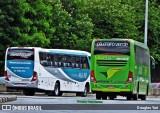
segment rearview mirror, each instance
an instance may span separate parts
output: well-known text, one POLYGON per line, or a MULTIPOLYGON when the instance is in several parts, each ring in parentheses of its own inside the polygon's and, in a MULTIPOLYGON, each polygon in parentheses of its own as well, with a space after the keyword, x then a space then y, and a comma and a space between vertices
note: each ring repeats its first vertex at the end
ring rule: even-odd
POLYGON ((150 57, 150 64, 152 69, 155 69, 155 60, 151 55, 150 57))

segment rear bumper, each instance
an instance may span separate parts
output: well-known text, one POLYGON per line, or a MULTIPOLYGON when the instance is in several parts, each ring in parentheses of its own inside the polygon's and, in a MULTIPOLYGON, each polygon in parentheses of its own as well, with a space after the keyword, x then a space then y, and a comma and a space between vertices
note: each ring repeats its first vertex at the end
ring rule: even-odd
POLYGON ((133 92, 134 86, 133 88, 133 83, 125 84, 105 84, 93 83, 92 82, 91 87, 92 92, 112 92, 110 93, 114 92, 112 93, 116 92, 118 93, 125 92, 133 92))
POLYGON ((92 92, 131 92, 131 89, 122 89, 116 88, 112 89, 100 88, 102 89, 98 88, 92 88, 92 92))
POLYGON ((5 82, 5 86, 8 88, 15 89, 19 89, 32 88, 37 88, 38 87, 37 82, 30 82, 26 83, 14 82, 5 82))

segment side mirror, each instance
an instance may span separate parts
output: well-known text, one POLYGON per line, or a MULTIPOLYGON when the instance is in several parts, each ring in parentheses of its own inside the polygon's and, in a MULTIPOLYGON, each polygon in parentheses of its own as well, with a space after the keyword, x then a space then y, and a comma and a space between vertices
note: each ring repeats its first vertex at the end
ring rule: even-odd
POLYGON ((151 55, 150 60, 150 64, 152 69, 155 69, 155 60, 151 55))

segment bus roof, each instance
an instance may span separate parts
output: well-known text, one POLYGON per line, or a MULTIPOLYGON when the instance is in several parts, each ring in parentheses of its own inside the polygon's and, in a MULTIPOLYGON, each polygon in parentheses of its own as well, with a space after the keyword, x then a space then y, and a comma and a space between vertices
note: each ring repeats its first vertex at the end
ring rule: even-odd
POLYGON ((77 55, 90 56, 92 55, 88 52, 86 51, 77 50, 63 49, 49 49, 38 47, 8 47, 8 49, 39 49, 39 51, 50 52, 55 53, 66 54, 77 55))
POLYGON ((32 49, 35 48, 33 49, 38 48, 42 48, 40 47, 8 47, 8 49, 32 49))
POLYGON ((149 49, 148 46, 147 47, 144 43, 131 39, 126 39, 116 38, 112 38, 110 39, 96 39, 93 41, 99 41, 97 40, 104 41, 127 41, 132 43, 143 48, 148 49, 149 49))
POLYGON ((62 49, 48 49, 47 48, 48 52, 57 53, 66 54, 79 55, 91 56, 91 54, 90 53, 86 51, 76 50, 62 49))

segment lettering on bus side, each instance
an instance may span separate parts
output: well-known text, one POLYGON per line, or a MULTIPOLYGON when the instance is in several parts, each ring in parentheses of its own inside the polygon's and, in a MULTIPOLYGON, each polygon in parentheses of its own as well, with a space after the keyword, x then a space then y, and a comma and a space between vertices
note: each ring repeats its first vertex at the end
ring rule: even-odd
POLYGON ((79 77, 82 78, 87 78, 87 73, 79 73, 79 77))
POLYGON ((111 60, 111 57, 109 56, 95 56, 96 60, 111 60))
POLYGON ((113 80, 115 81, 109 80, 111 81, 107 80, 97 80, 98 83, 119 83, 120 84, 125 83, 125 81, 119 80, 113 80))
POLYGON ((109 83, 109 81, 107 80, 97 80, 97 82, 102 83, 109 83))

